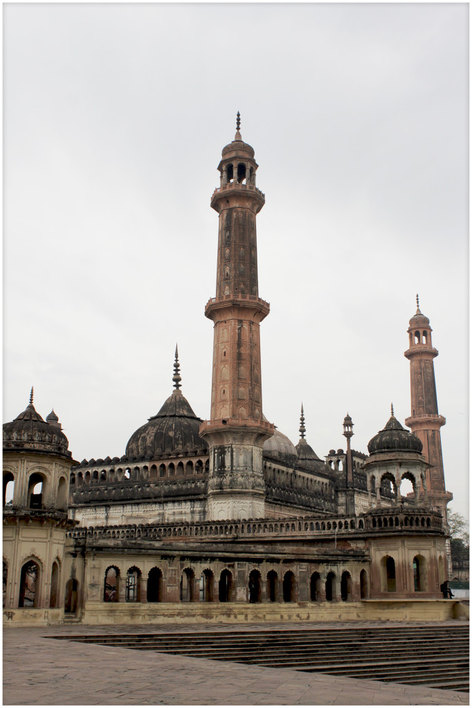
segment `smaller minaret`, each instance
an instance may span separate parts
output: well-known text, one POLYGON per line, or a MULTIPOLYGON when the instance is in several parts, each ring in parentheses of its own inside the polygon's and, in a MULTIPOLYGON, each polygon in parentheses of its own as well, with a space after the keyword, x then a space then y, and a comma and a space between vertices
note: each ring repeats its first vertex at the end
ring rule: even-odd
POLYGON ((354 483, 353 482, 353 473, 352 454, 350 440, 353 435, 353 423, 351 418, 348 413, 347 413, 344 419, 343 426, 343 434, 346 438, 347 442, 346 457, 346 493, 345 500, 346 514, 350 515, 355 514, 354 483))
POLYGON ((445 486, 440 429, 446 422, 445 418, 438 414, 438 410, 433 359, 439 354, 432 344, 430 320, 420 311, 418 294, 415 299, 417 307, 415 315, 410 319, 408 331, 409 339, 409 347, 404 354, 410 363, 411 416, 404 422, 421 441, 423 445, 423 454, 429 464, 426 473, 426 491, 432 504, 441 510, 446 521, 446 505, 452 498, 452 494, 446 491, 445 486))

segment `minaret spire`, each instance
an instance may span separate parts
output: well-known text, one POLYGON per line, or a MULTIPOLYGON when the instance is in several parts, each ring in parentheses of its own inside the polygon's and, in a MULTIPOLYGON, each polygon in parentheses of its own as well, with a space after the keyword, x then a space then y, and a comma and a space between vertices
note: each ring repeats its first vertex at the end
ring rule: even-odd
POLYGON ((394 410, 393 403, 391 403, 391 417, 394 417, 394 410))
POLYGON ((305 421, 303 403, 301 405, 300 426, 299 430, 300 434, 300 438, 303 439, 305 438, 306 429, 305 426, 305 421))
POLYGON ((240 113, 238 110, 236 120, 236 129, 235 140, 241 140, 240 127, 240 122, 241 124, 240 117, 240 113))
POLYGON ((178 346, 176 343, 175 354, 175 359, 173 367, 174 369, 174 373, 173 377, 174 387, 177 390, 179 390, 181 385, 180 384, 181 380, 180 371, 180 365, 178 357, 178 346))
POLYGON ((29 405, 33 405, 34 387, 32 386, 31 388, 29 401, 29 405))
POLYGON ((416 301, 417 309, 416 314, 421 314, 419 302, 419 296, 420 295, 416 294, 416 301))

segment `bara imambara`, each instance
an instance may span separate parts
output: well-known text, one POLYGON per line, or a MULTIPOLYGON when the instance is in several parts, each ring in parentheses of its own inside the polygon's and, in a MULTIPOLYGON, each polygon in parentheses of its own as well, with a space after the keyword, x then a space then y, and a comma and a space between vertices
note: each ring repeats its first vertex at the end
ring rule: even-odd
POLYGON ((220 182, 210 201, 219 218, 216 295, 205 304, 205 315, 215 324, 210 419, 200 420, 183 394, 177 349, 174 362, 173 390, 157 412, 130 436, 124 455, 75 462, 55 411, 44 419, 34 408, 33 391, 26 409, 4 426, 3 449, 4 528, 3 583, 4 622, 21 624, 75 622, 87 624, 217 621, 372 619, 443 619, 461 614, 461 603, 444 600, 439 586, 448 578, 449 548, 446 507, 452 496, 445 488, 440 430, 446 419, 438 414, 433 360, 439 352, 433 346, 429 319, 417 308, 409 323, 406 356, 410 363, 411 413, 404 428, 392 413, 384 427, 369 440, 368 455, 350 448, 354 422, 346 415, 343 426, 347 449, 331 449, 322 460, 307 441, 303 407, 296 446, 263 415, 261 381, 260 324, 269 313, 269 304, 258 296, 256 217, 266 199, 256 185, 255 150, 241 139, 238 113, 235 139, 223 148, 219 166, 220 182), (408 480, 408 494, 401 494, 402 480, 408 480))

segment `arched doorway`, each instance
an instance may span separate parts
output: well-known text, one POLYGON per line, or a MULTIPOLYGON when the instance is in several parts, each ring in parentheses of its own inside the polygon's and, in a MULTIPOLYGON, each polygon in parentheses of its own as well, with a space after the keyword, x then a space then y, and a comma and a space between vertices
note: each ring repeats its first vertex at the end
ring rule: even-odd
POLYGON ((35 473, 30 476, 28 486, 28 504, 30 508, 34 508, 38 509, 43 508, 44 488, 44 479, 42 474, 35 473))
POLYGON ((368 578, 367 573, 365 569, 362 569, 360 575, 360 593, 361 599, 367 599, 368 597, 368 578))
POLYGON ((147 602, 162 602, 162 587, 163 583, 162 572, 159 568, 153 567, 149 572, 148 576, 147 585, 147 602))
POLYGON ((78 605, 78 581, 72 578, 67 581, 66 585, 65 596, 65 609, 64 607, 66 613, 76 613, 78 605))
POLYGON ((50 608, 54 608, 58 607, 58 595, 59 573, 59 567, 56 561, 53 564, 51 574, 50 606, 50 608))
POLYGON ((352 596, 352 587, 351 576, 348 571, 343 571, 341 578, 341 600, 345 602, 351 600, 352 596))
POLYGON ((249 593, 249 603, 257 603, 261 602, 261 576, 259 570, 252 570, 249 576, 249 581, 248 585, 249 593))
POLYGON ((219 602, 230 602, 232 598, 231 599, 232 589, 232 573, 226 569, 221 572, 220 576, 219 585, 219 602))
POLYGON ((283 581, 283 598, 284 602, 291 602, 295 601, 295 595, 296 583, 294 573, 291 571, 287 571, 284 576, 283 581))
POLYGON ((278 576, 276 571, 272 570, 267 575, 267 595, 269 602, 276 602, 278 597, 278 576))
POLYGON ((326 601, 333 601, 335 596, 335 576, 334 572, 329 572, 326 579, 325 588, 326 601))
POLYGON ((183 571, 181 578, 180 587, 180 600, 184 602, 190 601, 194 601, 195 597, 195 575, 193 569, 187 568, 183 571))
POLYGON ((140 590, 141 572, 138 568, 133 566, 128 570, 126 578, 125 597, 125 602, 140 602, 140 590))
POLYGON ((104 588, 104 602, 119 602, 119 570, 115 566, 111 566, 105 571, 104 588))
POLYGON ((418 555, 413 558, 414 591, 416 592, 425 590, 425 560, 423 556, 418 555))
POLYGON ((200 580, 200 601, 209 602, 213 601, 214 577, 213 572, 209 569, 205 569, 202 574, 200 580))
POLYGON ((389 592, 396 592, 396 575, 395 562, 392 556, 384 556, 382 560, 383 581, 383 590, 389 592))
POLYGON ((24 564, 21 571, 20 584, 19 607, 37 607, 39 603, 39 578, 40 572, 38 564, 31 560, 24 564))
POLYGON ((12 506, 14 494, 14 489, 15 483, 13 474, 10 472, 3 472, 3 506, 12 506))
POLYGON ((314 602, 320 601, 321 591, 321 578, 319 572, 315 572, 311 575, 310 582, 310 600, 314 602))

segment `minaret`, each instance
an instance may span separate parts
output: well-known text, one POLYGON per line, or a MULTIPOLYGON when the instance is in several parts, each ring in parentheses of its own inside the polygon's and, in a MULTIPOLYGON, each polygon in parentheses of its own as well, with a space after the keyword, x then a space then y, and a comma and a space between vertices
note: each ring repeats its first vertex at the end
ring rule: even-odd
POLYGON ((264 194, 255 186, 255 174, 258 166, 254 159, 254 149, 241 140, 240 117, 238 111, 235 140, 223 148, 220 166, 220 187, 213 192, 211 206, 219 213, 219 228, 216 297, 209 300, 205 309, 205 315, 214 322, 214 336, 211 411, 211 419, 202 423, 199 434, 208 441, 210 462, 208 493, 208 519, 223 519, 260 518, 264 516, 265 489, 262 465, 262 444, 274 433, 274 426, 264 419, 262 409, 260 342, 259 324, 269 312, 269 304, 258 297, 256 216, 265 202, 264 194))
POLYGON ((404 422, 421 441, 423 445, 423 454, 429 464, 426 470, 426 491, 430 501, 434 506, 440 509, 446 521, 446 505, 452 498, 452 494, 446 491, 445 486, 440 429, 447 422, 438 412, 433 359, 438 355, 438 351, 432 345, 430 320, 420 312, 419 299, 417 294, 417 309, 415 315, 410 319, 408 331, 409 337, 409 348, 404 354, 410 362, 411 416, 404 422))
POLYGON ((343 434, 346 438, 347 442, 346 457, 345 483, 346 487, 345 496, 345 513, 349 515, 355 514, 355 502, 354 491, 353 474, 352 453, 350 440, 353 435, 353 424, 352 419, 347 412, 343 422, 343 434))

